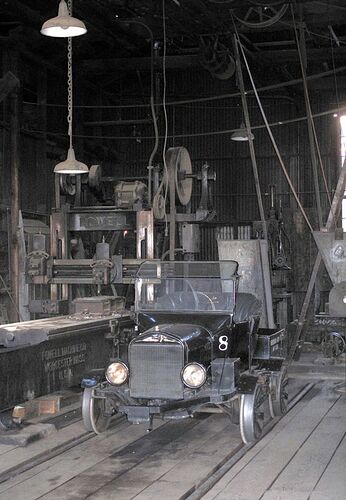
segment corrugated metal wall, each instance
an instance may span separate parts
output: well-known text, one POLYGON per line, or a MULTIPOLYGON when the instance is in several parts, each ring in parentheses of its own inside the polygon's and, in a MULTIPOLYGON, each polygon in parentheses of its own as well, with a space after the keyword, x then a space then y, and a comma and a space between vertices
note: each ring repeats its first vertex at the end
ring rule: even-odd
MULTIPOLYGON (((217 179, 213 187, 213 201, 217 216, 214 222, 201 226, 201 259, 210 260, 218 259, 217 236, 230 234, 233 229, 234 237, 244 237, 244 229, 238 230, 238 224, 241 228, 259 219, 259 214, 248 144, 231 141, 231 133, 219 134, 215 132, 237 128, 243 120, 240 97, 206 102, 167 106, 169 128, 168 133, 167 147, 183 145, 189 150, 195 171, 206 161, 216 171, 217 179)), ((292 268, 291 289, 293 293, 293 304, 295 315, 300 309, 316 254, 316 246, 300 213, 273 149, 266 129, 254 129, 255 139, 254 143, 265 212, 269 212, 270 204, 269 185, 275 185, 276 201, 281 202, 286 230, 291 242, 290 264, 292 268)), ((273 126, 272 130, 291 180, 296 189, 314 227, 317 227, 311 159, 306 120, 273 126)), ((167 101, 173 101, 235 92, 234 81, 220 82, 212 79, 208 73, 195 71, 182 74, 167 74, 167 101)), ((336 186, 338 168, 338 149, 339 131, 338 120, 330 115, 316 118, 315 123, 330 192, 336 186)), ((302 91, 298 87, 293 95, 260 93, 269 123, 285 122, 306 115, 302 91)), ((142 175, 146 173, 146 166, 154 140, 143 139, 140 143, 128 139, 122 164, 116 167, 118 173, 125 172, 129 175, 142 175)), ((311 92, 313 112, 317 113, 335 107, 335 98, 332 92, 311 92)), ((248 97, 248 102, 252 127, 264 124, 253 97, 248 97)), ((326 191, 319 173, 322 207, 326 215, 328 207, 326 191)), ((143 110, 127 110, 126 117, 143 117, 143 110)), ((164 129, 162 110, 160 107, 159 131, 162 136, 164 129)), ((194 208, 199 202, 199 190, 197 185, 193 199, 194 208)), ((143 137, 152 135, 151 126, 142 129, 143 137)), ((162 139, 156 161, 161 163, 162 139)))
MULTIPOLYGON (((189 150, 195 169, 199 168, 206 160, 218 176, 213 188, 214 193, 213 200, 217 215, 216 221, 221 224, 239 221, 247 222, 259 219, 259 214, 248 144, 231 141, 230 133, 216 134, 219 131, 237 128, 242 120, 242 110, 239 96, 216 101, 167 106, 169 128, 168 133, 167 147, 183 145, 189 150)), ((306 121, 273 126, 272 130, 292 182, 298 192, 305 207, 311 208, 315 207, 315 197, 313 192, 312 171, 306 121)), ((255 139, 254 143, 265 210, 267 214, 270 206, 269 188, 271 184, 275 186, 277 198, 281 200, 283 210, 290 216, 298 208, 275 154, 266 129, 254 129, 255 139)), ((186 72, 182 75, 169 74, 167 80, 167 101, 201 97, 224 93, 231 93, 236 90, 233 82, 220 82, 212 79, 208 72, 186 72)), ((336 120, 329 116, 316 118, 316 127, 330 190, 334 187, 336 179, 337 143, 338 128, 336 120)), ((304 103, 300 93, 294 99, 285 95, 270 95, 262 93, 262 101, 269 123, 283 122, 305 115, 304 103)), ((153 140, 143 139, 141 143, 132 141, 132 146, 128 147, 123 163, 120 167, 120 172, 125 168, 128 175, 144 175, 153 140)), ((207 258, 215 258, 215 227, 211 225, 202 228, 202 257, 207 258)), ((253 126, 263 125, 263 121, 253 97, 248 97, 251 122, 253 126)), ((313 111, 318 112, 328 108, 333 98, 324 93, 324 100, 318 94, 312 104, 313 111)), ((323 208, 328 206, 324 187, 321 180, 320 187, 323 208)), ((127 110, 127 116, 143 116, 143 110, 127 110)), ((160 112, 159 129, 162 136, 164 128, 162 113, 160 112)), ((146 127, 141 134, 146 137, 152 134, 150 128, 146 127)), ((193 202, 198 204, 198 187, 193 202)), ((158 150, 162 152, 162 139, 158 150)), ((162 160, 159 153, 156 161, 162 160)))
MULTIPOLYGON (((182 145, 189 149, 195 172, 206 161, 218 176, 213 186, 213 201, 217 215, 214 223, 203 225, 201 232, 201 259, 217 259, 216 236, 226 228, 245 226, 254 220, 259 220, 259 215, 248 145, 231 141, 231 132, 218 134, 219 131, 238 128, 243 119, 240 98, 234 97, 215 101, 167 106, 168 124, 167 147, 182 145)), ((97 128, 83 127, 82 118, 86 120, 146 118, 150 117, 150 109, 140 107, 128 109, 93 109, 75 110, 77 116, 75 133, 88 136, 84 138, 76 138, 77 157, 86 162, 100 162, 105 166, 105 174, 119 176, 141 176, 147 173, 146 167, 154 143, 152 125, 97 128), (106 151, 113 151, 119 162, 107 161, 106 151), (88 157, 86 153, 89 145, 93 145, 93 155, 88 157)), ((49 136, 51 157, 45 166, 39 160, 38 139, 28 135, 22 137, 21 181, 22 185, 22 207, 31 210, 46 208, 50 210, 53 182, 52 169, 55 157, 59 157, 64 149, 66 129, 66 108, 60 104, 65 104, 65 84, 56 80, 55 75, 49 75, 48 102, 60 105, 47 108, 48 131, 55 133, 49 136)), ((306 123, 302 122, 273 126, 273 132, 292 181, 305 205, 313 215, 315 201, 313 191, 311 162, 306 123)), ((281 200, 284 217, 287 221, 292 241, 296 241, 301 226, 295 201, 275 155, 266 130, 254 129, 254 142, 265 211, 268 212, 270 204, 269 185, 275 185, 277 197, 281 200)), ((222 82, 215 80, 205 70, 167 73, 167 101, 173 101, 236 92, 234 79, 222 82)), ((316 118, 316 126, 329 185, 333 187, 336 181, 338 128, 336 120, 329 116, 316 118)), ((270 122, 283 122, 305 115, 302 94, 298 92, 295 96, 261 94, 264 108, 270 122)), ((297 290, 303 290, 312 260, 313 246, 303 222, 304 244, 308 244, 312 251, 299 247, 291 247, 301 261, 297 263, 304 276, 303 282, 296 283, 297 290)), ((100 102, 100 96, 95 92, 85 91, 82 80, 75 79, 75 93, 84 93, 79 102, 94 106, 100 102)), ((318 112, 332 107, 333 96, 325 93, 313 95, 312 110, 318 112)), ((0 165, 2 203, 9 204, 9 173, 3 160, 0 165)), ((129 89, 122 88, 121 101, 129 104, 144 102, 133 84, 129 89)), ((248 101, 252 126, 261 126, 263 122, 253 97, 249 97, 248 101)), ((159 117, 160 146, 155 159, 156 163, 162 163, 164 120, 162 107, 158 107, 159 117)), ((197 206, 199 199, 198 186, 193 197, 193 205, 197 206)), ((328 207, 322 183, 321 185, 323 207, 328 207)), ((41 130, 42 123, 34 121, 32 128, 41 130)), ((3 139, 6 131, 2 131, 2 152, 6 154, 3 139)), ((111 104, 109 100, 101 96, 101 104, 111 104)), ((31 85, 36 87, 38 75, 31 85)))

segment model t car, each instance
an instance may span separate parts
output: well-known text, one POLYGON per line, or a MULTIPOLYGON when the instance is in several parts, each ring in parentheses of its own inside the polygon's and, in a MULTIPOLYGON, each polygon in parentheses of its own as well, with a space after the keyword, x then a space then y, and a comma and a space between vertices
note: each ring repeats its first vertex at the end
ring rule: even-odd
POLYGON ((263 404, 269 400, 269 406, 272 416, 280 415, 285 412, 287 400, 286 386, 287 378, 284 366, 285 350, 285 330, 259 329, 261 313, 261 303, 253 294, 238 292, 238 263, 234 261, 202 262, 167 261, 146 261, 137 272, 135 309, 138 333, 129 344, 127 355, 124 359, 113 359, 106 368, 85 375, 82 384, 84 391, 82 410, 84 422, 87 429, 100 433, 107 428, 110 418, 116 413, 124 413, 130 422, 151 424, 154 417, 169 419, 187 418, 202 410, 219 407, 229 414, 235 414, 237 407, 242 439, 246 444, 260 438, 263 424, 263 404))

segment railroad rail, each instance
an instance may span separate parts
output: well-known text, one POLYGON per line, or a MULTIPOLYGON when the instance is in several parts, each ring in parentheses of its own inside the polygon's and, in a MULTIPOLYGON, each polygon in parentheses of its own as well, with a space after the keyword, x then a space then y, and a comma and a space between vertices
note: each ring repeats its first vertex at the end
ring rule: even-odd
MULTIPOLYGON (((170 439, 167 443, 174 443, 174 439, 179 439, 187 429, 192 432, 196 426, 201 425, 212 417, 203 413, 200 418, 184 422, 168 422, 160 423, 154 430, 134 439, 127 443, 110 456, 114 459, 120 457, 125 462, 130 460, 131 464, 119 472, 115 469, 109 481, 116 488, 116 478, 126 473, 132 468, 137 466, 157 452, 166 444, 165 437, 170 433, 170 439)), ((16 466, 10 468, 0 474, 0 498, 4 498, 11 488, 10 484, 14 478, 21 479, 21 475, 27 476, 28 471, 72 450, 87 442, 99 439, 93 432, 82 432, 77 435, 56 446, 43 451, 35 456, 22 462, 16 466), (9 489, 5 489, 8 481, 9 489)), ((256 444, 244 445, 239 438, 236 444, 222 458, 211 464, 211 467, 206 476, 191 487, 187 487, 185 492, 176 497, 181 499, 196 500, 201 498, 220 480, 222 476, 256 444)), ((311 391, 318 381, 307 383, 297 391, 288 404, 288 412, 311 391)), ((110 436, 118 432, 123 433, 129 430, 132 426, 121 416, 117 416, 112 420, 111 427, 106 434, 110 436)), ((265 428, 264 434, 268 433, 282 418, 277 417, 269 422, 265 428)), ((71 419, 76 423, 76 409, 71 419)), ((54 417, 48 421, 53 423, 60 417, 54 417)), ((68 413, 64 420, 69 420, 68 413)), ((105 459, 110 458, 106 454, 105 459)), ((59 422, 56 422, 58 428, 59 422)))

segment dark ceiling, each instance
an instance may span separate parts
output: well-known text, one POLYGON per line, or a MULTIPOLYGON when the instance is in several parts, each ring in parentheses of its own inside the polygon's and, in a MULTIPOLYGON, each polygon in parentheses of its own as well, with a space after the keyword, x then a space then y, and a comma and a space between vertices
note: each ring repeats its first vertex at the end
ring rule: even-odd
MULTIPOLYGON (((164 5, 167 48, 167 69, 181 69, 200 66, 202 55, 216 47, 216 52, 232 54, 232 34, 237 30, 257 72, 271 70, 279 79, 295 77, 299 72, 299 59, 295 40, 294 27, 301 28, 305 37, 307 67, 310 72, 324 71, 342 65, 346 59, 346 0, 285 0, 160 0, 73 0, 73 14, 84 21, 88 29, 88 33, 74 41, 74 49, 81 68, 88 72, 88 78, 95 79, 106 87, 108 81, 112 81, 112 74, 121 74, 132 69, 147 71, 150 67, 150 38, 152 33, 158 56, 162 56, 164 31, 163 10, 164 5)), ((44 21, 57 15, 58 0, 0 0, 0 42, 9 46, 14 46, 24 54, 36 57, 52 67, 59 67, 66 54, 56 48, 64 41, 41 36, 39 30, 44 21)))

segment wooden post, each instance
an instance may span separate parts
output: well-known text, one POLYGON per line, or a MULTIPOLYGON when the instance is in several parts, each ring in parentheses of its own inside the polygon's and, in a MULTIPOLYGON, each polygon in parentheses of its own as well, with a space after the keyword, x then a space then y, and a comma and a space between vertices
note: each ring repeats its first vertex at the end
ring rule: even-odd
POLYGON ((0 82, 0 101, 4 100, 7 96, 7 101, 4 110, 5 122, 9 124, 9 133, 6 139, 6 149, 5 164, 9 174, 8 178, 3 179, 7 185, 6 189, 10 188, 10 207, 8 219, 8 239, 9 243, 8 247, 9 275, 13 307, 10 314, 10 320, 15 321, 19 320, 18 308, 19 300, 19 253, 17 233, 19 224, 19 121, 19 106, 18 102, 19 98, 18 90, 20 86, 19 80, 16 76, 18 64, 18 53, 6 49, 3 55, 3 72, 8 71, 0 82))
POLYGON ((17 307, 14 313, 15 321, 19 320, 18 308, 19 302, 19 250, 18 239, 19 217, 19 145, 19 117, 18 92, 16 91, 10 95, 10 161, 11 183, 11 198, 10 205, 11 215, 10 219, 11 223, 11 254, 10 258, 11 264, 11 284, 13 299, 17 307))

